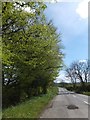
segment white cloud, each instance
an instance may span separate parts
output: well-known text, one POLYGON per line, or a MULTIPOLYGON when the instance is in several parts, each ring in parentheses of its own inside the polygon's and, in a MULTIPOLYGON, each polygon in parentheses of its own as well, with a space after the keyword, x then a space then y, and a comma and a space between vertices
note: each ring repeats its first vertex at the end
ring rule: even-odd
POLYGON ((53 3, 62 2, 62 0, 45 0, 48 2, 53 3))
POLYGON ((54 80, 54 83, 60 83, 62 81, 58 80, 54 80))
POLYGON ((83 63, 81 62, 87 63, 87 60, 79 60, 79 63, 83 63))
POLYGON ((80 2, 76 10, 76 11, 80 16, 80 17, 84 19, 88 18, 88 3, 90 0, 82 0, 84 1, 80 2))
POLYGON ((71 81, 65 77, 65 71, 61 71, 63 72, 60 72, 58 78, 57 76, 56 80, 54 80, 55 83, 66 82, 66 83, 70 83, 71 81))

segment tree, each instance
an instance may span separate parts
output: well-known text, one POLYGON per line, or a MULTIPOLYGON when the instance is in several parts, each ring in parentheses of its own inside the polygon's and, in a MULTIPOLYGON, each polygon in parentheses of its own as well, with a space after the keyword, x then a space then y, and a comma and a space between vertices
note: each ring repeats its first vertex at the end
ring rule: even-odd
MULTIPOLYGON (((25 40, 29 38, 26 38, 25 33, 24 33, 27 28, 28 30, 28 26, 31 25, 32 25, 38 21, 37 17, 38 18, 41 18, 41 20, 43 15, 41 16, 42 11, 45 9, 46 5, 42 3, 28 2, 30 3, 20 2, 14 2, 16 3, 9 2, 5 2, 3 3, 2 4, 2 20, 3 18, 2 25, 2 30, 3 46, 3 64, 5 67, 6 65, 8 69, 10 65, 11 66, 14 66, 14 70, 16 66, 15 61, 17 61, 19 57, 19 56, 18 52, 16 55, 16 52, 22 51, 24 45, 26 41, 25 40), (31 11, 28 12, 24 10, 26 8, 30 8, 31 11), (18 51, 16 50, 19 49, 18 51)), ((6 69, 4 66, 3 69, 6 69)))
MULTIPOLYGON (((21 61, 21 65, 18 61, 18 65, 21 67, 17 66, 19 68, 19 72, 17 73, 20 73, 22 84, 23 87, 27 88, 28 94, 29 92, 28 88, 29 90, 31 83, 32 85, 32 81, 35 81, 37 82, 37 88, 39 83, 40 86, 39 87, 45 88, 45 92, 50 81, 52 82, 55 78, 56 77, 58 72, 57 70, 59 69, 62 62, 62 58, 63 54, 60 54, 59 56, 59 50, 57 45, 58 41, 57 37, 55 33, 51 31, 51 27, 47 25, 43 27, 41 27, 43 26, 38 24, 38 26, 36 25, 34 25, 30 27, 30 31, 27 32, 26 36, 30 35, 30 38, 28 38, 27 43, 24 44, 24 48, 26 49, 21 50, 21 53, 19 48, 19 53, 17 50, 17 54, 18 52, 20 57, 23 62, 23 64, 21 61), (27 81, 25 81, 25 78, 27 78, 27 81), (42 80, 39 79, 44 79, 42 80), (42 81, 42 85, 41 82, 41 81, 42 81), (45 80, 45 85, 44 83, 45 80), (50 33, 52 32, 52 34, 50 33), (24 50, 24 52, 22 51, 24 50), (27 83, 28 81, 28 85, 27 83), (49 31, 51 32, 48 32, 49 31), (26 87, 27 86, 29 87, 26 87)), ((34 85, 35 82, 33 82, 34 85)), ((36 90, 36 87, 35 88, 36 90)))
POLYGON ((22 98, 22 94, 25 94, 25 97, 30 97, 33 95, 38 95, 41 93, 47 93, 47 88, 50 84, 56 77, 60 69, 63 62, 62 57, 63 59, 62 46, 59 33, 57 35, 56 29, 52 23, 51 22, 47 23, 44 15, 43 12, 46 7, 46 5, 42 3, 38 2, 27 2, 29 3, 23 2, 14 2, 16 3, 4 2, 6 3, 2 3, 3 13, 2 11, 3 20, 2 27, 3 53, 3 90, 4 94, 3 99, 7 101, 8 97, 5 92, 8 90, 9 97, 10 101, 9 102, 13 101, 13 97, 10 99, 10 96, 17 95, 16 99, 18 99, 18 100, 22 98), (24 9, 29 7, 30 9, 28 13, 26 10, 24 9), (15 89, 17 89, 17 90, 15 94, 15 89))
POLYGON ((67 77, 70 77, 72 81, 72 83, 75 82, 75 84, 78 79, 80 81, 83 86, 86 81, 87 84, 88 80, 89 71, 88 62, 89 61, 83 61, 79 62, 81 61, 75 61, 77 62, 73 62, 70 67, 71 68, 68 68, 66 69, 67 77))
POLYGON ((66 71, 66 77, 71 80, 72 83, 74 88, 76 87, 77 74, 76 76, 75 72, 73 68, 67 68, 66 71))

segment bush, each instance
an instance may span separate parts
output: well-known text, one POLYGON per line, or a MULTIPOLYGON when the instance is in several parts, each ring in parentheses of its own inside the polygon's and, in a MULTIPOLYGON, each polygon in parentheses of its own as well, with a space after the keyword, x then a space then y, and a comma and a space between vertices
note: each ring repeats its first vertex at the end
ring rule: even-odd
POLYGON ((90 96, 90 92, 83 92, 84 95, 86 95, 90 96))
POLYGON ((20 100, 20 91, 18 87, 16 86, 8 85, 10 86, 3 86, 2 93, 2 106, 3 108, 8 107, 11 105, 16 105, 20 100))
POLYGON ((70 91, 75 91, 77 93, 90 92, 90 84, 88 83, 86 84, 85 82, 83 85, 79 84, 80 85, 77 84, 74 88, 73 85, 68 85, 67 84, 66 89, 70 91))
POLYGON ((48 90, 47 94, 41 95, 43 96, 34 97, 31 99, 24 102, 20 104, 17 104, 19 105, 13 107, 13 106, 3 110, 2 117, 4 118, 2 119, 13 118, 11 119, 16 118, 22 118, 20 119, 30 118, 28 119, 32 118, 30 119, 34 118, 33 120, 39 117, 40 117, 40 113, 44 110, 46 105, 53 99, 53 97, 57 95, 58 89, 57 87, 49 87, 48 90))
POLYGON ((66 86, 66 89, 70 91, 73 91, 74 90, 73 86, 66 86))
POLYGON ((89 92, 90 92, 90 84, 87 84, 86 87, 86 91, 89 92))

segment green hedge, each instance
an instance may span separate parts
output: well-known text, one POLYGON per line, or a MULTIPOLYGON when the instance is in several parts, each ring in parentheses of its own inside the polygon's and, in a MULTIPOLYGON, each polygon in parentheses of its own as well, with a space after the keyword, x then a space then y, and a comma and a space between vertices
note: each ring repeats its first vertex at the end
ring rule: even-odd
POLYGON ((53 97, 57 95, 58 89, 57 87, 51 87, 48 89, 48 93, 47 94, 35 97, 33 97, 33 98, 22 103, 16 106, 13 106, 3 110, 3 118, 38 118, 43 110, 44 110, 45 106, 53 99, 53 97))

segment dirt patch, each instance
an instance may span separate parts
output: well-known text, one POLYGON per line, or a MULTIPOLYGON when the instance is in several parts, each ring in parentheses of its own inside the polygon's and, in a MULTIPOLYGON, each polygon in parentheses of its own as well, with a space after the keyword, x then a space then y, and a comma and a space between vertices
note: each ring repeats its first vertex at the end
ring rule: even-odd
POLYGON ((75 109, 79 109, 79 107, 75 105, 71 104, 72 105, 68 105, 67 108, 72 110, 75 109))

